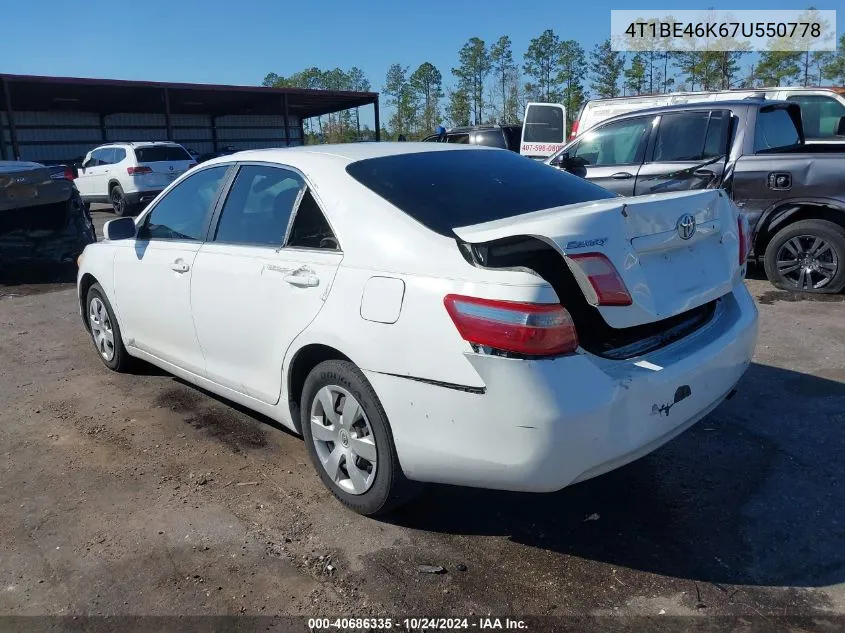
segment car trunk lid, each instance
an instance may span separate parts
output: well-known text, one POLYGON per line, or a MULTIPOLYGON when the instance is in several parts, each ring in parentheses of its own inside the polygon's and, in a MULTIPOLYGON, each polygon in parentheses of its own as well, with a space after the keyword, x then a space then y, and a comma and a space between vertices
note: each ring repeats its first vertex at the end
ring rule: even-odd
POLYGON ((153 145, 134 148, 138 167, 142 169, 136 175, 136 179, 140 179, 143 185, 150 187, 165 187, 196 163, 187 151, 179 146, 169 145, 153 145))
MULTIPOLYGON (((550 245, 565 257, 561 263, 576 272, 578 264, 567 256, 591 252, 602 253, 612 262, 628 290, 633 302, 631 306, 597 306, 607 325, 613 328, 627 328, 664 320, 710 302, 730 292, 739 273, 739 247, 736 209, 721 189, 652 195, 635 198, 617 198, 558 207, 476 225, 454 228, 455 234, 466 243, 477 244, 521 236, 535 237, 550 245)), ((584 276, 575 274, 584 290, 584 276)))

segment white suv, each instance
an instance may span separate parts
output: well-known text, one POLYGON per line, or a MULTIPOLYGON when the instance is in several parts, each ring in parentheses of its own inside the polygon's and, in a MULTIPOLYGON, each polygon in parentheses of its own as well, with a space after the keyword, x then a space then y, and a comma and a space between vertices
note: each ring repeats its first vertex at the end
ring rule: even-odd
POLYGON ((88 153, 79 169, 75 183, 86 205, 94 202, 111 203, 116 214, 120 216, 133 214, 139 211, 182 173, 196 165, 196 161, 181 145, 171 142, 127 142, 102 145, 88 153))

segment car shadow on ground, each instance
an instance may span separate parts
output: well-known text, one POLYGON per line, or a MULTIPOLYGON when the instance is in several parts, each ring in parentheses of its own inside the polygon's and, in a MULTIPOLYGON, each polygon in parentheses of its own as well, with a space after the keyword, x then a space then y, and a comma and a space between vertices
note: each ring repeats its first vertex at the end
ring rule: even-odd
POLYGON ((822 586, 845 581, 845 490, 842 467, 845 451, 845 370, 831 380, 753 363, 739 386, 739 394, 683 435, 651 455, 614 472, 551 494, 521 494, 429 485, 418 499, 389 517, 392 523, 421 530, 455 534, 504 536, 530 547, 659 574, 717 583, 780 586, 822 586))

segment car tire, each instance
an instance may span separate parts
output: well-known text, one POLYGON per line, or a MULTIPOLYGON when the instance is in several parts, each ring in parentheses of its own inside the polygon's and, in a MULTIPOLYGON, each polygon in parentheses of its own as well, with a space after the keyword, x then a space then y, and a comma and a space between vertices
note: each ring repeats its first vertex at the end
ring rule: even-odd
POLYGON ((768 244, 764 256, 764 264, 766 275, 770 282, 777 287, 784 290, 813 293, 839 293, 845 286, 845 230, 840 225, 825 220, 811 219, 796 222, 785 227, 776 233, 768 244), (807 266, 798 264, 803 261, 807 266))
POLYGON ((119 217, 123 217, 133 215, 134 207, 127 201, 125 193, 119 184, 113 186, 109 191, 109 200, 113 208, 113 212, 119 217))
POLYGON ((85 316, 94 346, 104 364, 113 371, 124 372, 131 368, 133 360, 127 351, 123 343, 120 328, 111 306, 100 284, 96 283, 90 287, 86 299, 86 309, 85 316))
POLYGON ((421 486, 405 478, 400 465, 388 419, 373 388, 362 372, 352 362, 333 360, 320 363, 310 372, 304 384, 301 401, 301 427, 309 456, 322 481, 338 500, 357 513, 367 516, 375 516, 387 513, 410 499, 421 486), (345 421, 342 413, 352 397, 352 405, 358 405, 361 415, 350 415, 345 421))

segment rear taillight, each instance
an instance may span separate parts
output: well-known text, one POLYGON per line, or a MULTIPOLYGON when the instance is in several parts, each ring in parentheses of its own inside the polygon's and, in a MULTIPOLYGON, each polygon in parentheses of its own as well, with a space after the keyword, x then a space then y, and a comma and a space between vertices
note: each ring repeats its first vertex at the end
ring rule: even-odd
POLYGON ((586 278, 595 294, 595 300, 590 302, 604 306, 627 306, 632 304, 632 299, 623 281, 614 266, 605 255, 598 253, 588 253, 569 256, 576 264, 586 278))
POLYGON ((64 178, 67 180, 71 181, 75 179, 75 174, 73 169, 69 167, 65 167, 64 170, 64 178))
POLYGON ((573 122, 570 134, 570 140, 571 140, 576 138, 579 126, 579 121, 577 120, 573 122))
POLYGON ((750 251, 751 235, 750 226, 745 216, 740 213, 737 220, 738 224, 739 259, 739 266, 745 265, 750 251))
POLYGON ((152 173, 152 169, 148 166, 131 166, 126 168, 129 175, 140 175, 152 173))
POLYGON ((531 356, 547 356, 574 352, 578 345, 576 330, 570 314, 559 304, 542 304, 492 300, 451 294, 444 297, 444 305, 463 339, 468 342, 502 351, 531 356))

